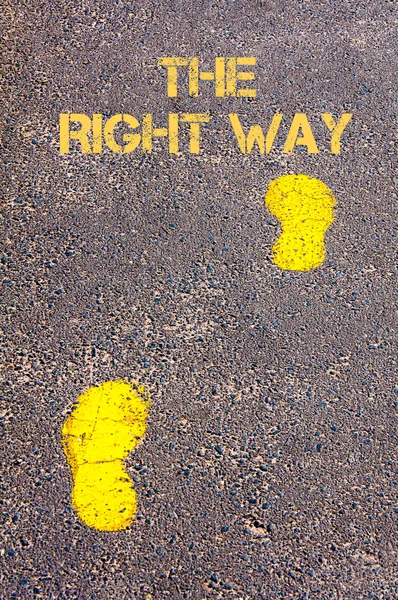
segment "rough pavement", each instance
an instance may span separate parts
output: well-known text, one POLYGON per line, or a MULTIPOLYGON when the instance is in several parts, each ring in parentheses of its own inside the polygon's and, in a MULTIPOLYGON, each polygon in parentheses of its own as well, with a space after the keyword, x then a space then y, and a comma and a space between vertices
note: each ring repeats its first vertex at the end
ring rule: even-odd
POLYGON ((24 1, 5 4, 2 147, 4 188, 2 207, 2 316, 3 346, 1 385, 1 599, 251 599, 391 599, 398 597, 396 537, 397 501, 394 473, 397 443, 396 298, 396 219, 397 7, 393 1, 261 1, 88 2, 24 1), (153 402, 146 436, 126 464, 138 496, 138 518, 127 531, 109 534, 90 530, 82 524, 70 504, 72 481, 61 443, 61 428, 77 397, 91 385, 118 378, 137 379, 149 387, 153 402), (82 155, 75 145, 72 154, 60 156, 58 125, 60 112, 154 114, 158 126, 164 126, 168 112, 211 112, 213 121, 203 129, 200 155, 170 155, 159 140, 152 155, 82 155), (279 229, 263 202, 269 181, 287 173, 302 173, 324 180, 337 199, 336 220, 326 235, 327 257, 322 267, 304 274, 280 271, 270 258, 279 229), (198 99, 167 99, 165 71, 157 66, 159 56, 198 56, 208 70, 216 56, 256 56, 256 99, 215 99, 210 83, 198 99), (271 154, 242 156, 226 119, 229 112, 238 112, 247 124, 269 122, 275 112, 284 112, 284 133, 294 112, 306 112, 321 146, 319 155, 309 155, 303 147, 285 156, 280 140, 271 154), (354 113, 338 155, 331 155, 320 113, 354 113))

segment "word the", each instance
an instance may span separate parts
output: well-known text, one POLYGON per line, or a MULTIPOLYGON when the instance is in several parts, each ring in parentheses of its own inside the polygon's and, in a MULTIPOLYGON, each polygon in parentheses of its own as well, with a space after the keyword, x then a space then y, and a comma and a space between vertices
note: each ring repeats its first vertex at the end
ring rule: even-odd
POLYGON ((188 92, 191 97, 199 97, 199 81, 213 81, 215 85, 215 97, 248 97, 252 98, 256 97, 256 90, 252 89, 238 89, 238 82, 254 80, 255 76, 252 71, 238 71, 239 66, 256 66, 256 57, 233 57, 229 58, 221 57, 216 57, 214 72, 203 71, 199 71, 199 58, 163 57, 158 59, 158 66, 167 68, 167 87, 168 97, 177 97, 178 93, 178 69, 184 69, 188 71, 188 92))

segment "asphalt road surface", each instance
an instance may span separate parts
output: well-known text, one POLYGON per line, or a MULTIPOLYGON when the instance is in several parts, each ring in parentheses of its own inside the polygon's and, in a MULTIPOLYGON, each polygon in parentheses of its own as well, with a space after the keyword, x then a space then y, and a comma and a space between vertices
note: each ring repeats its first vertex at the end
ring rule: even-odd
POLYGON ((394 1, 237 1, 87 2, 7 1, 3 13, 2 145, 4 193, 1 208, 2 249, 1 496, 1 599, 256 599, 397 599, 398 595, 396 539, 398 507, 393 463, 397 455, 396 287, 396 221, 397 7, 394 1), (138 517, 127 530, 110 534, 85 527, 71 506, 72 477, 61 445, 61 428, 79 394, 91 386, 121 378, 141 381, 151 391, 152 407, 145 437, 126 462, 138 496, 138 517), (320 267, 306 273, 283 271, 272 262, 272 246, 280 232, 278 222, 267 210, 263 198, 271 180, 290 173, 301 173, 324 180, 337 199, 335 222, 326 235, 327 258, 320 267), (153 154, 116 154, 105 148, 101 154, 83 155, 75 141, 69 154, 59 154, 59 114, 64 113, 153 115, 155 127, 166 127, 168 113, 209 112, 213 120, 202 128, 200 154, 190 154, 185 140, 180 154, 169 154, 165 140, 155 141, 153 154), (215 56, 256 56, 256 98, 215 98, 212 82, 201 82, 199 98, 166 98, 166 70, 156 65, 160 56, 199 56, 202 69, 212 70, 215 56), (275 112, 285 116, 272 153, 242 155, 228 121, 228 113, 238 113, 245 125, 269 123, 275 112), (294 113, 306 113, 320 149, 311 155, 304 146, 284 155, 283 142, 294 113), (330 137, 319 115, 353 113, 338 155, 330 153, 330 137))

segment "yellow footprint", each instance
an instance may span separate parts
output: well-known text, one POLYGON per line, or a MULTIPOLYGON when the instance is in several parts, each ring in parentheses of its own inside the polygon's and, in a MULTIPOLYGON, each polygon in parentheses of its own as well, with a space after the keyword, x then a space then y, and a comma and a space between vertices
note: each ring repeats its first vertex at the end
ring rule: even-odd
POLYGON ((74 484, 72 495, 72 505, 83 522, 90 527, 102 531, 115 531, 124 529, 135 519, 137 506, 136 494, 123 463, 128 454, 132 451, 145 432, 150 404, 150 397, 143 386, 120 380, 106 382, 85 392, 79 397, 77 406, 65 422, 62 431, 63 448, 71 468, 74 484))
POLYGON ((282 234, 273 246, 273 259, 275 264, 283 270, 309 271, 321 265, 325 258, 325 250, 324 237, 327 230, 334 221, 333 208, 337 203, 331 191, 322 181, 301 174, 299 175, 287 175, 279 177, 271 182, 267 191, 265 201, 269 210, 280 222, 282 229, 282 234))

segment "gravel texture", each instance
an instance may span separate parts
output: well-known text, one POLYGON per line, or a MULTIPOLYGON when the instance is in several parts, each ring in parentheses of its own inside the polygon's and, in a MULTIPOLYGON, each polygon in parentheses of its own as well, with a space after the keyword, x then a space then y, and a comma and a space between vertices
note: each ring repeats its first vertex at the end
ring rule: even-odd
POLYGON ((396 540, 398 508, 394 472, 397 445, 396 296, 396 221, 397 7, 394 1, 191 1, 133 2, 20 0, 5 4, 2 143, 4 194, 1 210, 2 325, 1 426, 1 541, 0 596, 2 600, 27 598, 97 600, 236 599, 393 599, 398 597, 396 540), (61 446, 61 428, 76 398, 91 385, 118 378, 137 379, 149 387, 153 402, 146 437, 126 462, 138 496, 138 519, 124 532, 102 533, 85 528, 70 505, 71 475, 61 446), (165 126, 168 112, 210 112, 213 120, 203 128, 201 154, 169 155, 164 141, 155 142, 154 153, 82 155, 76 145, 70 155, 59 156, 58 115, 65 112, 153 114, 157 126, 165 126), (270 180, 289 173, 302 173, 324 180, 337 199, 336 220, 326 235, 327 257, 322 267, 304 274, 280 271, 272 262, 271 249, 280 229, 263 202, 270 180), (157 67, 158 56, 199 56, 203 67, 210 71, 215 56, 256 56, 256 99, 215 98, 210 83, 202 83, 200 98, 167 99, 165 70, 157 67), (245 124, 269 123, 274 112, 284 112, 283 131, 270 155, 241 155, 228 121, 229 112, 238 112, 245 124), (318 156, 297 147, 291 156, 281 153, 288 125, 295 112, 306 112, 320 147, 318 156), (319 115, 353 112, 339 155, 330 154, 330 137, 319 115))

